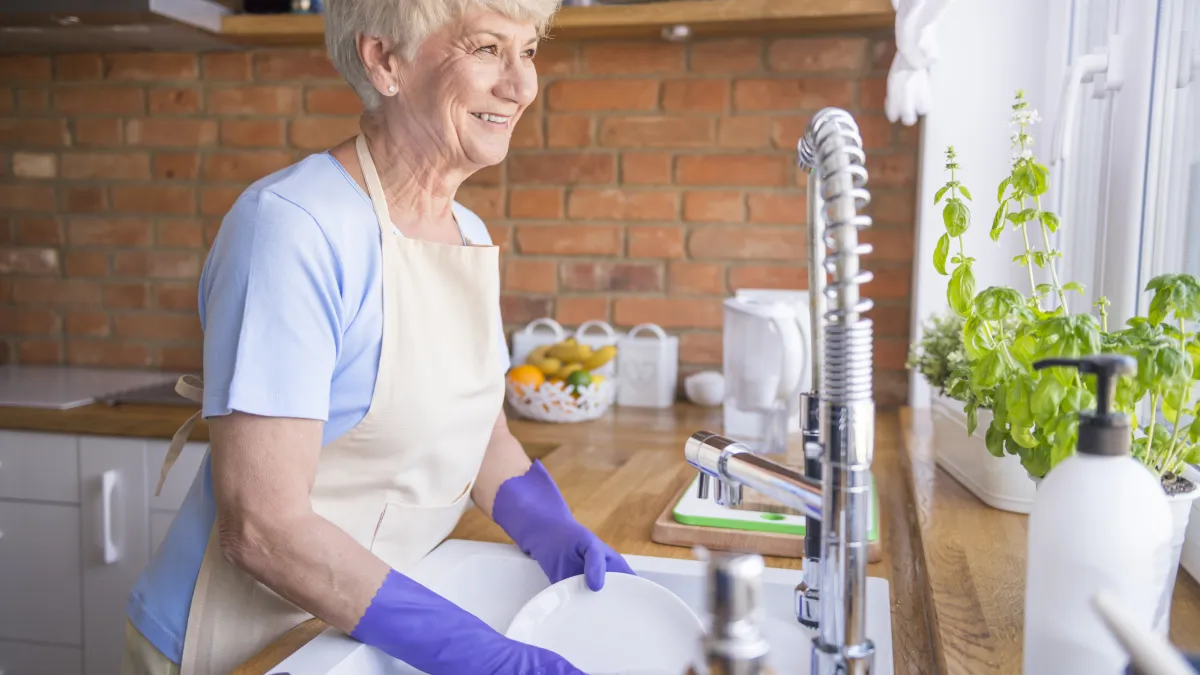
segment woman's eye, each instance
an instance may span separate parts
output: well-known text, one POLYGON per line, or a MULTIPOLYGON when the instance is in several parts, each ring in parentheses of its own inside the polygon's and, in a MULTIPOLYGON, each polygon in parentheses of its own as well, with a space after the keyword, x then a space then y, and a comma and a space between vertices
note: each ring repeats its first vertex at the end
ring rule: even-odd
POLYGON ((525 51, 525 53, 526 57, 532 59, 536 56, 537 50, 535 49, 529 49, 525 51))
POLYGON ((482 47, 477 51, 482 51, 494 55, 496 55, 498 51, 496 45, 491 45, 482 47))

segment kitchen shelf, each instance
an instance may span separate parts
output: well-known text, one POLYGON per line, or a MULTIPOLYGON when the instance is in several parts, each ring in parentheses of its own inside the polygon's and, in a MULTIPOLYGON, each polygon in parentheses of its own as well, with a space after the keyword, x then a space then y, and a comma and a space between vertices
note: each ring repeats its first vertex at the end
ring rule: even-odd
MULTIPOLYGON (((565 7, 557 14, 550 30, 552 39, 572 40, 659 37, 664 27, 687 25, 693 36, 780 34, 805 34, 887 29, 894 25, 895 16, 890 0, 668 0, 657 2, 565 7)), ((315 46, 323 44, 323 16, 310 14, 284 15, 241 14, 224 17, 221 33, 226 39, 251 45, 296 46, 315 46)))

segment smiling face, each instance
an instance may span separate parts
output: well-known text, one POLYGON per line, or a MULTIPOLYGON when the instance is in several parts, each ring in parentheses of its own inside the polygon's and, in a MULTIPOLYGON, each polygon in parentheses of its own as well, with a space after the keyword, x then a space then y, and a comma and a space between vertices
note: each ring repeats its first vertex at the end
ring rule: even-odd
POLYGON ((399 123, 417 133, 407 135, 433 145, 448 163, 472 170, 502 162, 507 153, 513 128, 537 94, 537 78, 533 60, 537 45, 537 34, 534 25, 514 21, 492 10, 476 9, 428 37, 422 44, 413 60, 399 67, 399 90, 394 98, 383 101, 399 123))

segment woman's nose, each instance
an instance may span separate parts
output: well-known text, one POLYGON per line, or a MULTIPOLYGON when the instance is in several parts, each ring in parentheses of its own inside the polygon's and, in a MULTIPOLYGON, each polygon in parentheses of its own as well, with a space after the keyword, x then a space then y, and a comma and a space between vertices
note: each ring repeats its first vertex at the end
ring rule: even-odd
POLYGON ((506 64, 498 88, 497 94, 522 106, 528 106, 536 96, 538 83, 535 67, 524 59, 511 59, 506 64))

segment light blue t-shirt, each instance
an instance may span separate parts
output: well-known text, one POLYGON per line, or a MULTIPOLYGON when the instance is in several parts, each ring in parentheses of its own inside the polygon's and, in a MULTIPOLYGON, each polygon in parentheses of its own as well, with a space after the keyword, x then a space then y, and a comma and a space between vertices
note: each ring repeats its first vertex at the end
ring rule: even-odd
MULTIPOLYGON (((199 312, 204 332, 204 417, 223 415, 235 410, 253 414, 324 420, 323 447, 351 429, 365 416, 372 398, 382 338, 381 235, 369 197, 330 154, 319 153, 255 182, 240 196, 224 220, 207 259, 199 283, 199 312)), ((163 542, 136 583, 126 609, 135 627, 172 662, 180 663, 191 598, 215 514, 210 460, 207 456, 163 542)), ((475 214, 455 202, 453 209, 464 237, 474 244, 491 244, 485 225, 475 214)), ((503 369, 508 369, 509 359, 502 329, 498 345, 503 369)))

